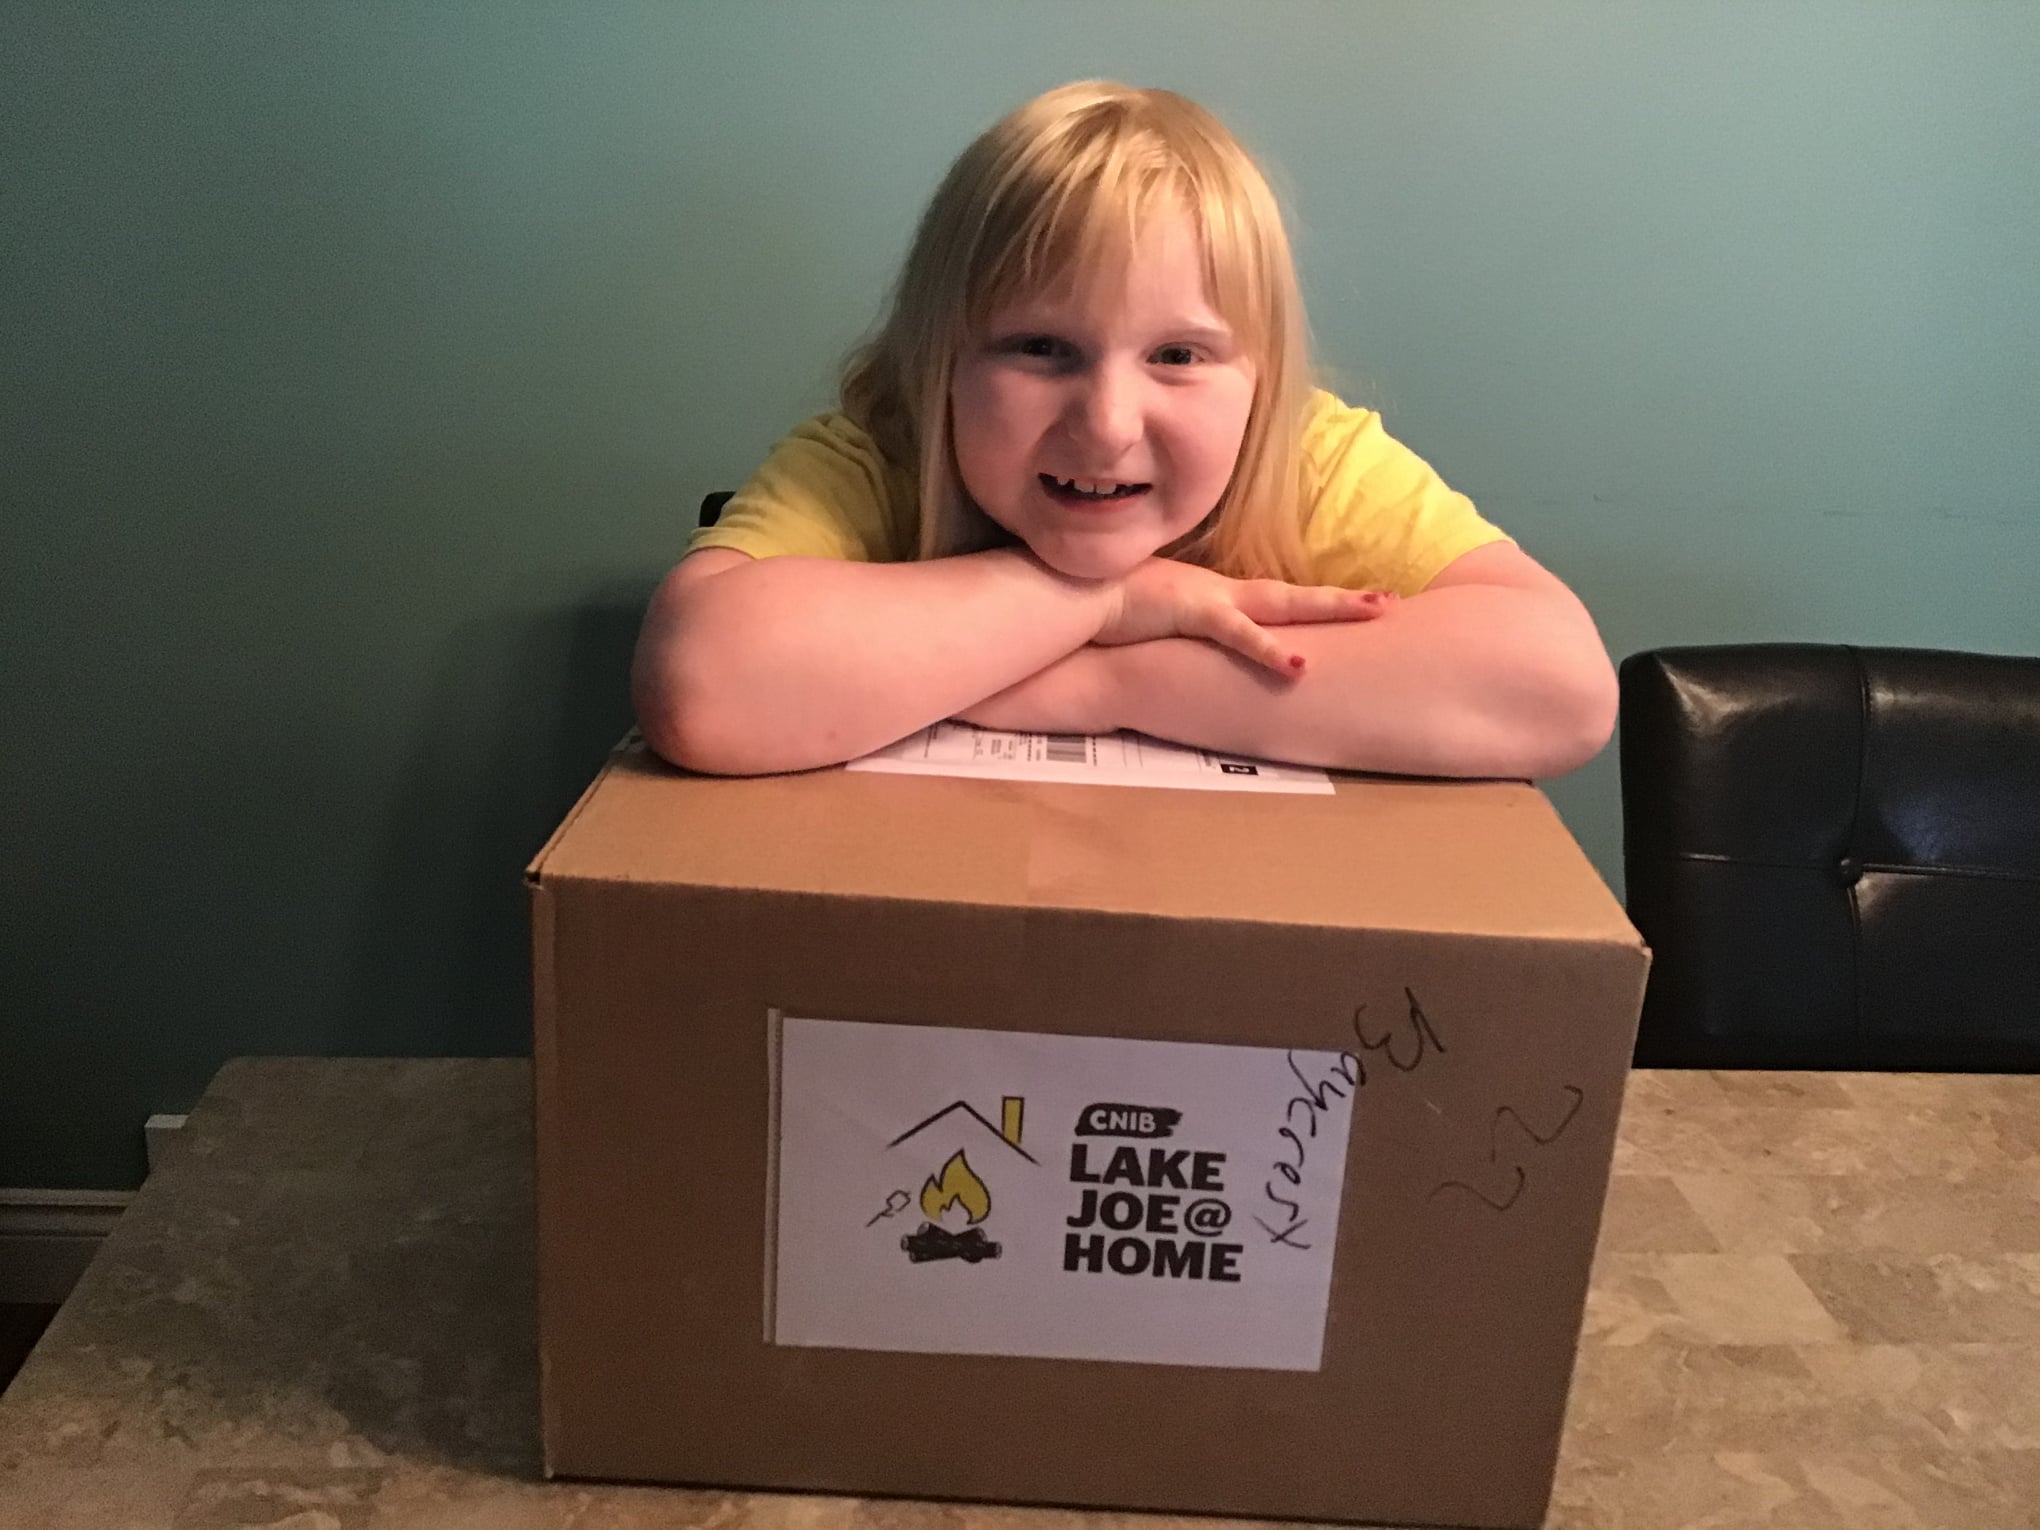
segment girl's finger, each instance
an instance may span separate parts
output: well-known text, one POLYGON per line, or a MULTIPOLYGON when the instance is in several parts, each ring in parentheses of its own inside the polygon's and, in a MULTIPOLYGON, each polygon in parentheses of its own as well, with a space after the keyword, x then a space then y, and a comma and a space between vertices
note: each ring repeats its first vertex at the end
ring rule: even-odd
POLYGON ((1291 616, 1291 622, 1359 621, 1375 619, 1385 613, 1398 598, 1391 592, 1333 589, 1311 590, 1309 599, 1299 603, 1298 613, 1291 616))
POLYGON ((1330 587, 1305 587, 1276 584, 1258 590, 1243 593, 1237 604, 1252 620, 1267 625, 1370 620, 1384 614, 1398 598, 1389 592, 1359 591, 1330 587))
POLYGON ((1294 677, 1302 672, 1303 658, 1257 624, 1237 607, 1227 605, 1209 607, 1202 621, 1200 635, 1282 675, 1294 677))

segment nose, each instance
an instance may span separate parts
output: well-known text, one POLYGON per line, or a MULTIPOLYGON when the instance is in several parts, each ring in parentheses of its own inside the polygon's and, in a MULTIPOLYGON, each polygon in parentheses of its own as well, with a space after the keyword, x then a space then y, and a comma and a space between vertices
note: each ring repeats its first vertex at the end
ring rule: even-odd
POLYGON ((1069 408, 1069 429, 1088 451, 1103 459, 1098 466, 1109 466, 1139 442, 1142 431, 1140 381, 1130 370, 1107 359, 1086 370, 1078 382, 1069 408))

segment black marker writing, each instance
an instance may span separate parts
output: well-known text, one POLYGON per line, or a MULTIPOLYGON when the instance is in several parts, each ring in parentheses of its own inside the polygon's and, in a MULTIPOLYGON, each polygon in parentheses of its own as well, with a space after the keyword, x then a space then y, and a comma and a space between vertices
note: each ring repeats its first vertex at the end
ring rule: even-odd
MULTIPOLYGON (((1309 1225, 1309 1219, 1298 1216, 1282 1227, 1275 1227, 1256 1215, 1253 1220, 1268 1234, 1270 1244, 1305 1250, 1312 1248, 1311 1244, 1297 1241, 1295 1235, 1309 1225)), ((1297 1209, 1295 1205, 1271 1194, 1271 1198, 1288 1207, 1293 1216, 1297 1209)))
POLYGON ((1309 1155, 1306 1142, 1317 1138, 1319 1116, 1331 1110, 1334 1101, 1344 1101, 1364 1080, 1364 1071, 1358 1058, 1351 1053, 1339 1052, 1329 1074, 1313 1082, 1298 1065, 1294 1051, 1287 1053, 1287 1064, 1301 1089, 1285 1104, 1284 1123, 1276 1132, 1292 1149, 1272 1165, 1270 1178, 1264 1181, 1264 1196, 1285 1214, 1281 1226, 1273 1226, 1258 1216, 1253 1219, 1269 1236, 1269 1243, 1304 1250, 1313 1246, 1295 1237, 1308 1222, 1297 1199, 1281 1194, 1276 1187, 1277 1176, 1291 1189, 1299 1188, 1309 1155), (1300 1120, 1305 1132, 1301 1136, 1295 1128, 1300 1120))
MULTIPOLYGON (((1570 1097, 1566 1111, 1548 1133, 1540 1133, 1512 1106, 1504 1105, 1496 1109, 1491 1120, 1488 1160, 1491 1165, 1499 1162, 1500 1130, 1505 1121, 1513 1121, 1536 1149, 1547 1146, 1562 1136, 1580 1110, 1584 1100, 1584 1091, 1573 1085, 1565 1085, 1564 1092, 1570 1097)), ((1527 1183, 1527 1173, 1521 1162, 1511 1163, 1513 1182, 1506 1196, 1498 1201, 1473 1184, 1459 1180, 1445 1181, 1434 1188, 1427 1199, 1433 1199, 1449 1189, 1464 1190, 1497 1212, 1507 1211, 1516 1203, 1527 1183)))
MULTIPOLYGON (((1384 1054, 1390 1065, 1400 1072, 1411 1073, 1422 1063, 1428 1049, 1433 1049, 1442 1056, 1447 1049, 1411 989, 1404 990, 1408 1005, 1408 1032, 1414 1039, 1414 1047, 1406 1060, 1396 1052, 1397 1029, 1392 1026, 1378 1037, 1370 1039, 1363 1025, 1364 1004, 1355 1008, 1351 1025, 1362 1051, 1384 1054)), ((1366 1083, 1365 1069, 1361 1067, 1359 1083, 1366 1083)))

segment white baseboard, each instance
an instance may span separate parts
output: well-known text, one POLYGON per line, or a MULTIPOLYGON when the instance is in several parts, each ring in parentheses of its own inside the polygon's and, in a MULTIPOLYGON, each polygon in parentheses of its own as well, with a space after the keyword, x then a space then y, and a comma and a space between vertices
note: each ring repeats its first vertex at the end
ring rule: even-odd
POLYGON ((177 1134, 186 1124, 188 1117, 184 1114, 159 1113, 148 1116, 144 1126, 147 1173, 153 1175, 178 1140, 177 1134))
POLYGON ((103 1241, 134 1197, 133 1192, 115 1191, 13 1189, 0 1188, 0 1302, 54 1305, 64 1300, 103 1241))

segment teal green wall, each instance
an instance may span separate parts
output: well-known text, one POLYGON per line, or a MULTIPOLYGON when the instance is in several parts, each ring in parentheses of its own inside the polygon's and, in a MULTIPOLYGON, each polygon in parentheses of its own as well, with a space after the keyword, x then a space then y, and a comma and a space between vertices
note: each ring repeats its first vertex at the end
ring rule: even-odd
MULTIPOLYGON (((2029 0, 1700 4, 1155 3, 646 5, 72 4, 0 7, 0 690, 6 818, 0 976, 0 1184, 119 1187, 138 1178, 142 1118, 187 1107, 220 1060, 238 1053, 502 1053, 527 1047, 520 868, 628 721, 623 669, 638 610, 709 488, 732 485, 791 421, 826 403, 835 358, 868 322, 922 198, 975 130, 1038 88, 1092 73, 1174 86, 1206 101, 1280 169, 1323 357, 1347 389, 1586 595, 1617 655, 1656 644, 1781 638, 2040 651, 2040 23, 2029 0)), ((1604 872, 1619 870, 1613 752, 1554 793, 1604 872)))

